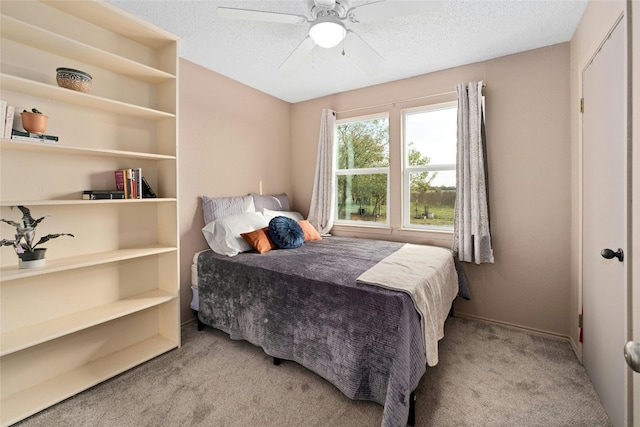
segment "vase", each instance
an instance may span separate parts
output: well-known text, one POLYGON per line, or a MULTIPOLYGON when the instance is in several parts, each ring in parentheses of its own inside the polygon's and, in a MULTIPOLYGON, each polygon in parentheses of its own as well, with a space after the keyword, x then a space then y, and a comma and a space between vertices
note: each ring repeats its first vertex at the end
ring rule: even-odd
POLYGON ((43 134, 46 130, 47 125, 48 117, 42 114, 30 112, 21 112, 22 125, 24 129, 28 132, 36 134, 43 134))
POLYGON ((27 269, 36 268, 44 266, 46 261, 45 254, 46 248, 39 248, 31 252, 26 252, 18 254, 19 260, 19 269, 27 269))

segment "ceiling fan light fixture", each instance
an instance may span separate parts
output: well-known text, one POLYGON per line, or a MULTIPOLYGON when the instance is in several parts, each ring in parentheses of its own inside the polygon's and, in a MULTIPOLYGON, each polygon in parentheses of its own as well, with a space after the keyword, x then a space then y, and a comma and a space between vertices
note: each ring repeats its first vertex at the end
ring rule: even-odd
POLYGON ((309 36, 318 46, 325 48, 331 48, 339 44, 346 36, 346 28, 339 20, 329 15, 328 17, 320 19, 311 26, 309 30, 309 36))

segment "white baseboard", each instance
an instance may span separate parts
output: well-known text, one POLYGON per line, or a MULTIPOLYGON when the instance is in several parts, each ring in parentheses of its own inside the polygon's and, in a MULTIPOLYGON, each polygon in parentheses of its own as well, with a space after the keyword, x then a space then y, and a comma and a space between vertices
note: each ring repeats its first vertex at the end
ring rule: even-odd
POLYGON ((572 348, 579 362, 582 364, 582 345, 574 341, 573 337, 569 337, 569 341, 572 348))
POLYGON ((558 339, 568 341, 574 350, 575 353, 576 349, 573 343, 569 336, 528 327, 507 322, 490 319, 479 316, 456 312, 454 309, 454 317, 465 318, 509 327, 532 333, 550 338, 558 339))
POLYGON ((187 326, 192 323, 194 323, 198 320, 194 317, 181 323, 181 327, 183 327, 187 326))

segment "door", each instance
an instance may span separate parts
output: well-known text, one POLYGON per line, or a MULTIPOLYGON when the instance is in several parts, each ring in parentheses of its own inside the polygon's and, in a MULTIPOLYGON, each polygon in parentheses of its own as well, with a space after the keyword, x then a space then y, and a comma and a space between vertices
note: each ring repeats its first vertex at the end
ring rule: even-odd
POLYGON ((608 259, 600 255, 603 249, 626 252, 627 220, 627 170, 626 166, 627 146, 626 120, 627 116, 625 22, 621 18, 583 73, 583 95, 584 101, 583 128, 583 237, 582 273, 583 283, 583 363, 610 419, 616 427, 627 425, 629 398, 627 387, 628 379, 628 369, 622 353, 627 340, 627 263, 622 256, 608 259))

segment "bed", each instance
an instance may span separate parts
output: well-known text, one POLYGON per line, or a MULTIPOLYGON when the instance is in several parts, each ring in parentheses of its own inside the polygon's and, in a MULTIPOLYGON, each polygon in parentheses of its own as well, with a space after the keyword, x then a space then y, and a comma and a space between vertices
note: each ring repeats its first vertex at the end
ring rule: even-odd
POLYGON ((468 296, 466 284, 460 283, 451 252, 447 249, 375 240, 340 237, 335 236, 307 242, 295 249, 273 250, 260 254, 253 251, 237 253, 233 256, 222 255, 209 249, 194 254, 192 269, 192 284, 194 295, 191 306, 197 313, 199 325, 207 325, 225 332, 233 339, 247 341, 260 347, 275 360, 289 360, 297 362, 329 381, 351 399, 375 401, 384 407, 382 425, 395 427, 413 423, 413 393, 427 367, 438 363, 437 343, 444 333, 444 324, 453 300, 459 294, 468 296), (425 253, 433 253, 434 263, 426 262, 421 275, 426 284, 433 282, 422 295, 429 307, 418 307, 416 295, 379 279, 385 275, 401 283, 404 279, 394 268, 406 269, 401 263, 408 258, 408 249, 426 260, 425 253))

